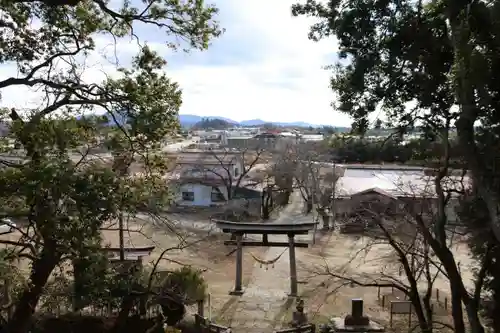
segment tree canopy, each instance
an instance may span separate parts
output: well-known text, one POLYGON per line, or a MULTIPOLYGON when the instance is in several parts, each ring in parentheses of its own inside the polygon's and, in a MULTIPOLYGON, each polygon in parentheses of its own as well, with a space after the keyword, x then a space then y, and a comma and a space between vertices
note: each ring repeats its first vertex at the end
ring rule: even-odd
MULTIPOLYGON (((359 138, 346 138, 338 137, 329 140, 329 154, 326 155, 328 160, 332 160, 338 163, 399 163, 429 167, 435 167, 440 165, 444 150, 442 141, 431 141, 425 138, 419 138, 403 141, 396 138, 392 138, 372 141, 359 138)), ((450 140, 449 154, 450 160, 450 167, 460 168, 464 165, 461 160, 460 149, 457 140, 450 140)))
MULTIPOLYGON (((331 66, 333 72, 331 86, 337 97, 335 108, 354 117, 353 129, 363 134, 369 128, 369 116, 375 112, 384 112, 388 119, 387 127, 395 127, 404 132, 417 126, 425 130, 429 137, 438 138, 442 144, 440 175, 447 173, 450 156, 449 141, 450 129, 456 129, 460 158, 470 172, 474 188, 471 194, 475 207, 482 207, 486 213, 482 225, 487 228, 496 244, 500 244, 500 195, 498 163, 500 81, 498 80, 500 61, 500 55, 498 51, 500 26, 500 5, 499 1, 449 0, 415 1, 372 0, 320 1, 308 0, 304 3, 293 5, 293 15, 307 15, 316 17, 319 21, 311 27, 309 37, 314 40, 332 36, 337 37, 339 62, 331 66)), ((468 320, 473 332, 483 332, 484 328, 478 320, 476 302, 465 289, 451 259, 452 253, 445 248, 446 237, 439 236, 430 243, 445 266, 456 302, 453 308, 454 330, 459 333, 465 330, 460 301, 467 309, 468 320)), ((445 225, 437 219, 433 229, 438 230, 445 225)), ((487 251, 479 251, 475 248, 475 253, 481 253, 485 261, 487 251)), ((437 181, 436 189, 443 200, 437 181)))
POLYGON ((368 116, 380 107, 387 115, 391 126, 396 126, 403 130, 419 125, 437 135, 448 135, 449 126, 456 126, 463 157, 467 162, 482 198, 486 201, 492 222, 491 228, 500 241, 500 228, 498 176, 492 169, 498 156, 487 151, 493 142, 498 142, 498 99, 500 86, 497 79, 500 60, 498 53, 498 41, 500 3, 485 1, 371 1, 331 1, 326 4, 309 0, 304 4, 293 5, 293 15, 313 15, 320 21, 312 26, 309 37, 315 40, 334 35, 339 41, 339 62, 333 66, 332 88, 338 96, 336 107, 354 118, 353 127, 362 133, 368 129, 368 116), (484 146, 483 142, 490 142, 488 148, 484 146))
POLYGON ((217 118, 203 118, 202 120, 198 122, 193 126, 194 128, 203 129, 214 129, 218 130, 225 129, 235 126, 234 125, 225 120, 217 118))
MULTIPOLYGON (((0 96, 8 88, 30 88, 41 97, 38 106, 30 111, 14 107, 1 109, 1 118, 10 125, 9 139, 18 143, 23 154, 16 163, 1 159, 5 167, 0 170, 1 216, 27 221, 27 227, 18 228, 22 236, 18 242, 3 241, 14 248, 12 258, 21 257, 31 261, 29 281, 15 298, 12 316, 8 319, 7 330, 11 332, 26 332, 45 285, 56 266, 67 260, 82 259, 100 249, 100 228, 105 222, 118 217, 125 211, 132 214, 142 209, 157 211, 169 201, 169 194, 160 178, 166 170, 165 159, 155 151, 159 143, 178 130, 178 110, 182 101, 180 88, 165 73, 166 60, 142 42, 137 25, 147 26, 156 31, 167 47, 175 50, 206 49, 211 39, 222 32, 214 18, 218 10, 199 0, 174 1, 153 0, 146 3, 125 1, 111 2, 98 0, 61 2, 55 1, 1 1, 0 34, 0 64, 17 67, 18 75, 0 80, 0 96), (107 38, 112 44, 125 37, 137 42, 137 53, 133 59, 116 59, 116 73, 105 73, 102 81, 93 82, 85 79, 87 56, 100 53, 98 38, 107 38), (104 141, 112 153, 110 158, 93 158, 88 150, 104 141), (117 125, 103 135, 103 122, 96 117, 81 117, 87 113, 103 113, 117 125), (133 164, 143 169, 142 176, 136 177, 130 171, 133 164)), ((6 146, 1 150, 7 152, 12 148, 6 146)))

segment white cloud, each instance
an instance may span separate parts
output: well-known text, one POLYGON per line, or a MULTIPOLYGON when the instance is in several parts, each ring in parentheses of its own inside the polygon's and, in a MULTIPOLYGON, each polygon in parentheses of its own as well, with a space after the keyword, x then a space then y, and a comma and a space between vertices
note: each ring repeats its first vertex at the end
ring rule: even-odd
POLYGON ((328 89, 328 74, 307 74, 294 79, 290 79, 288 83, 290 87, 283 86, 277 65, 263 64, 257 67, 219 66, 213 67, 191 66, 182 70, 172 72, 173 77, 178 80, 183 90, 183 112, 210 115, 219 115, 238 120, 259 118, 272 121, 287 121, 302 120, 314 123, 330 123, 335 116, 329 105, 332 96, 328 89))
MULTIPOLYGON (((329 87, 330 73, 321 68, 328 64, 336 50, 335 40, 326 40, 316 43, 307 39, 308 29, 312 21, 303 17, 297 18, 291 17, 291 6, 295 0, 255 0, 249 1, 215 0, 221 12, 220 22, 228 32, 215 42, 213 48, 202 53, 173 55, 171 51, 160 43, 159 36, 154 34, 139 36, 164 56, 169 63, 167 74, 179 82, 183 91, 183 103, 181 114, 217 115, 239 120, 259 118, 272 121, 303 121, 341 126, 350 125, 351 121, 347 116, 334 111, 330 105, 334 97, 329 87)), ((135 41, 121 40, 115 49, 111 40, 99 37, 97 41, 99 52, 86 59, 87 70, 84 75, 86 80, 95 82, 114 72, 115 51, 122 65, 126 65, 137 49, 135 41)), ((17 87, 2 90, 1 106, 35 107, 40 95, 17 87)), ((0 80, 17 75, 14 66, 2 65, 0 72, 0 80)))
MULTIPOLYGON (((336 51, 335 40, 325 40, 315 44, 307 38, 308 29, 312 21, 305 18, 295 18, 291 16, 291 6, 295 1, 283 0, 270 1, 266 0, 236 1, 219 1, 222 14, 226 11, 233 13, 232 24, 226 28, 232 37, 240 36, 248 41, 249 47, 258 46, 258 50, 250 50, 259 55, 255 61, 245 64, 209 66, 211 67, 188 66, 178 71, 174 69, 171 73, 180 83, 184 91, 184 101, 182 112, 204 115, 219 115, 239 120, 257 118, 275 121, 293 121, 300 120, 316 123, 340 125, 350 125, 351 121, 344 115, 334 111, 330 105, 334 96, 329 87, 330 73, 321 67, 328 65, 327 58, 336 51)), ((225 36, 219 41, 223 45, 225 36)), ((209 55, 209 50, 203 55, 209 55)))

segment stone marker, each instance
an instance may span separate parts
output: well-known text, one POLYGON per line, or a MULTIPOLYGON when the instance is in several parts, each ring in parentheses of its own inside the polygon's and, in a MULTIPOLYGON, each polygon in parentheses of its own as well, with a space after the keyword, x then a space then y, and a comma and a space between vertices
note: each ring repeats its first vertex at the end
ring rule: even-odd
POLYGON ((329 327, 331 332, 347 332, 351 333, 364 332, 383 332, 385 331, 383 327, 373 321, 369 319, 369 317, 363 314, 363 300, 359 298, 355 299, 352 299, 352 308, 351 313, 344 318, 335 317, 330 319, 330 323, 329 327))
POLYGON ((297 299, 296 311, 293 312, 292 316, 292 320, 290 324, 290 326, 295 327, 300 327, 305 325, 309 322, 308 321, 307 317, 304 311, 304 301, 301 299, 297 299))
POLYGON ((365 326, 369 324, 369 319, 368 317, 363 315, 363 301, 360 297, 356 299, 352 299, 352 307, 351 314, 346 316, 344 323, 347 326, 365 326))

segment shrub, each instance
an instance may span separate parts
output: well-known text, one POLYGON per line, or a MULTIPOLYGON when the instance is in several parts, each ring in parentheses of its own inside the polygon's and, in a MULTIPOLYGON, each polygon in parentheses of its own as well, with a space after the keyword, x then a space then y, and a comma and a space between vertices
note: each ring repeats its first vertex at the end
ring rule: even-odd
POLYGON ((193 304, 205 298, 207 287, 201 271, 188 266, 186 266, 168 273, 160 283, 160 294, 158 302, 166 319, 166 323, 170 326, 176 325, 179 321, 183 319, 186 312, 185 306, 193 304))

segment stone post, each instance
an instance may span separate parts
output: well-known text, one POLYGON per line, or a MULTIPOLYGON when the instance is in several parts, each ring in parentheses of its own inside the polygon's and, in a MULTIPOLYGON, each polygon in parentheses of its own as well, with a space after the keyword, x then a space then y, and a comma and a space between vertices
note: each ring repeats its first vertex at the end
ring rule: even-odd
POLYGON ((351 313, 354 318, 359 318, 363 316, 363 300, 359 298, 357 299, 352 299, 352 313, 351 313))
POLYGON ((352 299, 352 309, 351 314, 346 316, 344 322, 346 326, 365 326, 369 325, 369 321, 370 322, 368 317, 363 315, 363 299, 359 298, 355 298, 357 299, 352 299))
POLYGON ((330 217, 327 212, 325 212, 322 214, 323 230, 329 230, 330 228, 329 222, 330 218, 330 217))
POLYGON ((204 300, 198 300, 197 303, 197 313, 200 317, 204 317, 204 300))

